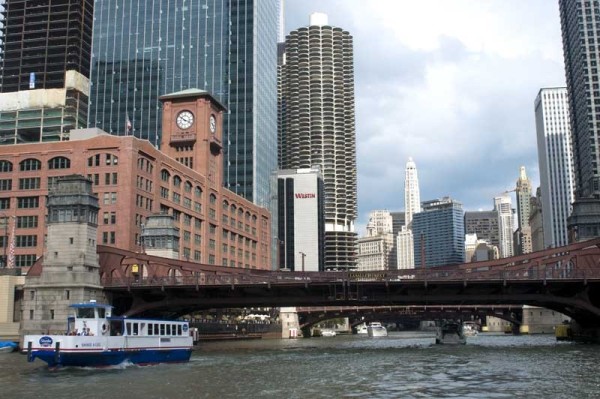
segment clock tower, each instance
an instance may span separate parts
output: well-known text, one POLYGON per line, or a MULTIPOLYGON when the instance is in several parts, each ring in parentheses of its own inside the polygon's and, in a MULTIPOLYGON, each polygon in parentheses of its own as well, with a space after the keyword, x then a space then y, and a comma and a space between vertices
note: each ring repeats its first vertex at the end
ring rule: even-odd
POLYGON ((213 96, 204 90, 196 89, 189 89, 159 97, 163 104, 162 136, 160 149, 163 153, 203 175, 206 176, 208 186, 217 189, 222 186, 223 161, 222 154, 222 115, 225 109, 213 96))

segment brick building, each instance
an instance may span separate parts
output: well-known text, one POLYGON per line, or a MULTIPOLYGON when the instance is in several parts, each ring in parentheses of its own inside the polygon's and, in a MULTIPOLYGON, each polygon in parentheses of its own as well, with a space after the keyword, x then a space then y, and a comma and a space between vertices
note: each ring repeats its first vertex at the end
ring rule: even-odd
POLYGON ((70 141, 0 146, 0 248, 5 262, 14 230, 16 267, 28 267, 44 252, 46 225, 46 196, 59 177, 74 174, 82 174, 92 180, 94 191, 99 197, 98 243, 135 251, 143 251, 140 239, 146 218, 151 214, 165 213, 173 216, 178 226, 181 239, 179 251, 181 258, 195 262, 245 268, 271 269, 270 240, 270 216, 268 211, 222 187, 222 113, 225 109, 209 94, 201 90, 190 89, 161 97, 163 104, 163 125, 161 152, 147 141, 130 136, 113 136, 97 129, 81 129, 71 131, 70 141))

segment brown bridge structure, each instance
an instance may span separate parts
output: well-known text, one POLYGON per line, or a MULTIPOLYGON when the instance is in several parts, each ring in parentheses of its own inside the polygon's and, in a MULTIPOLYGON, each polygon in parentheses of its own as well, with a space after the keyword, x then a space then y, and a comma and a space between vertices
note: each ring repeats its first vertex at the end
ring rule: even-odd
POLYGON ((515 257, 459 265, 376 272, 359 271, 295 272, 242 269, 202 264, 147 255, 107 246, 98 246, 101 280, 117 314, 159 317, 178 317, 197 310, 213 308, 298 306, 302 307, 337 306, 478 305, 531 305, 551 309, 569 316, 580 326, 600 336, 600 238, 562 247, 549 249, 515 257))

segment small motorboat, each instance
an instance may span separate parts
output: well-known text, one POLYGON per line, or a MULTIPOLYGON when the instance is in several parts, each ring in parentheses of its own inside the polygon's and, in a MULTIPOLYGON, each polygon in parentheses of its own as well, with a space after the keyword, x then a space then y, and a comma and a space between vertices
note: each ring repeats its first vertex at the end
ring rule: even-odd
POLYGON ((15 342, 7 341, 0 341, 0 354, 5 353, 9 353, 14 351, 17 349, 17 345, 15 342))
POLYGON ((463 328, 462 323, 457 322, 453 321, 443 321, 437 329, 436 338, 436 344, 448 344, 452 345, 461 344, 465 344, 466 340, 465 336, 463 332, 463 328))
POLYGON ((321 336, 324 337, 334 337, 336 336, 336 332, 333 330, 329 329, 325 329, 321 331, 321 336))
POLYGON ((356 330, 357 334, 364 334, 364 335, 368 334, 368 329, 365 323, 362 324, 356 327, 356 330))
POLYGON ((368 336, 371 337, 387 337, 388 333, 387 334, 387 329, 379 322, 371 322, 367 327, 368 336))

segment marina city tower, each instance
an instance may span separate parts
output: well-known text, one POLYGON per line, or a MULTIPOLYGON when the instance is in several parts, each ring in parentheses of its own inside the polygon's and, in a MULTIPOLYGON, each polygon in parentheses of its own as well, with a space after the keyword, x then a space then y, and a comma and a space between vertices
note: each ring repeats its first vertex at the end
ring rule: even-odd
POLYGON ((356 268, 357 237, 354 228, 357 210, 356 150, 354 96, 353 39, 348 32, 328 24, 327 16, 323 14, 311 14, 310 26, 292 31, 286 38, 281 71, 281 86, 279 139, 281 147, 280 154, 280 169, 298 169, 319 166, 324 177, 325 239, 325 270, 356 268))

